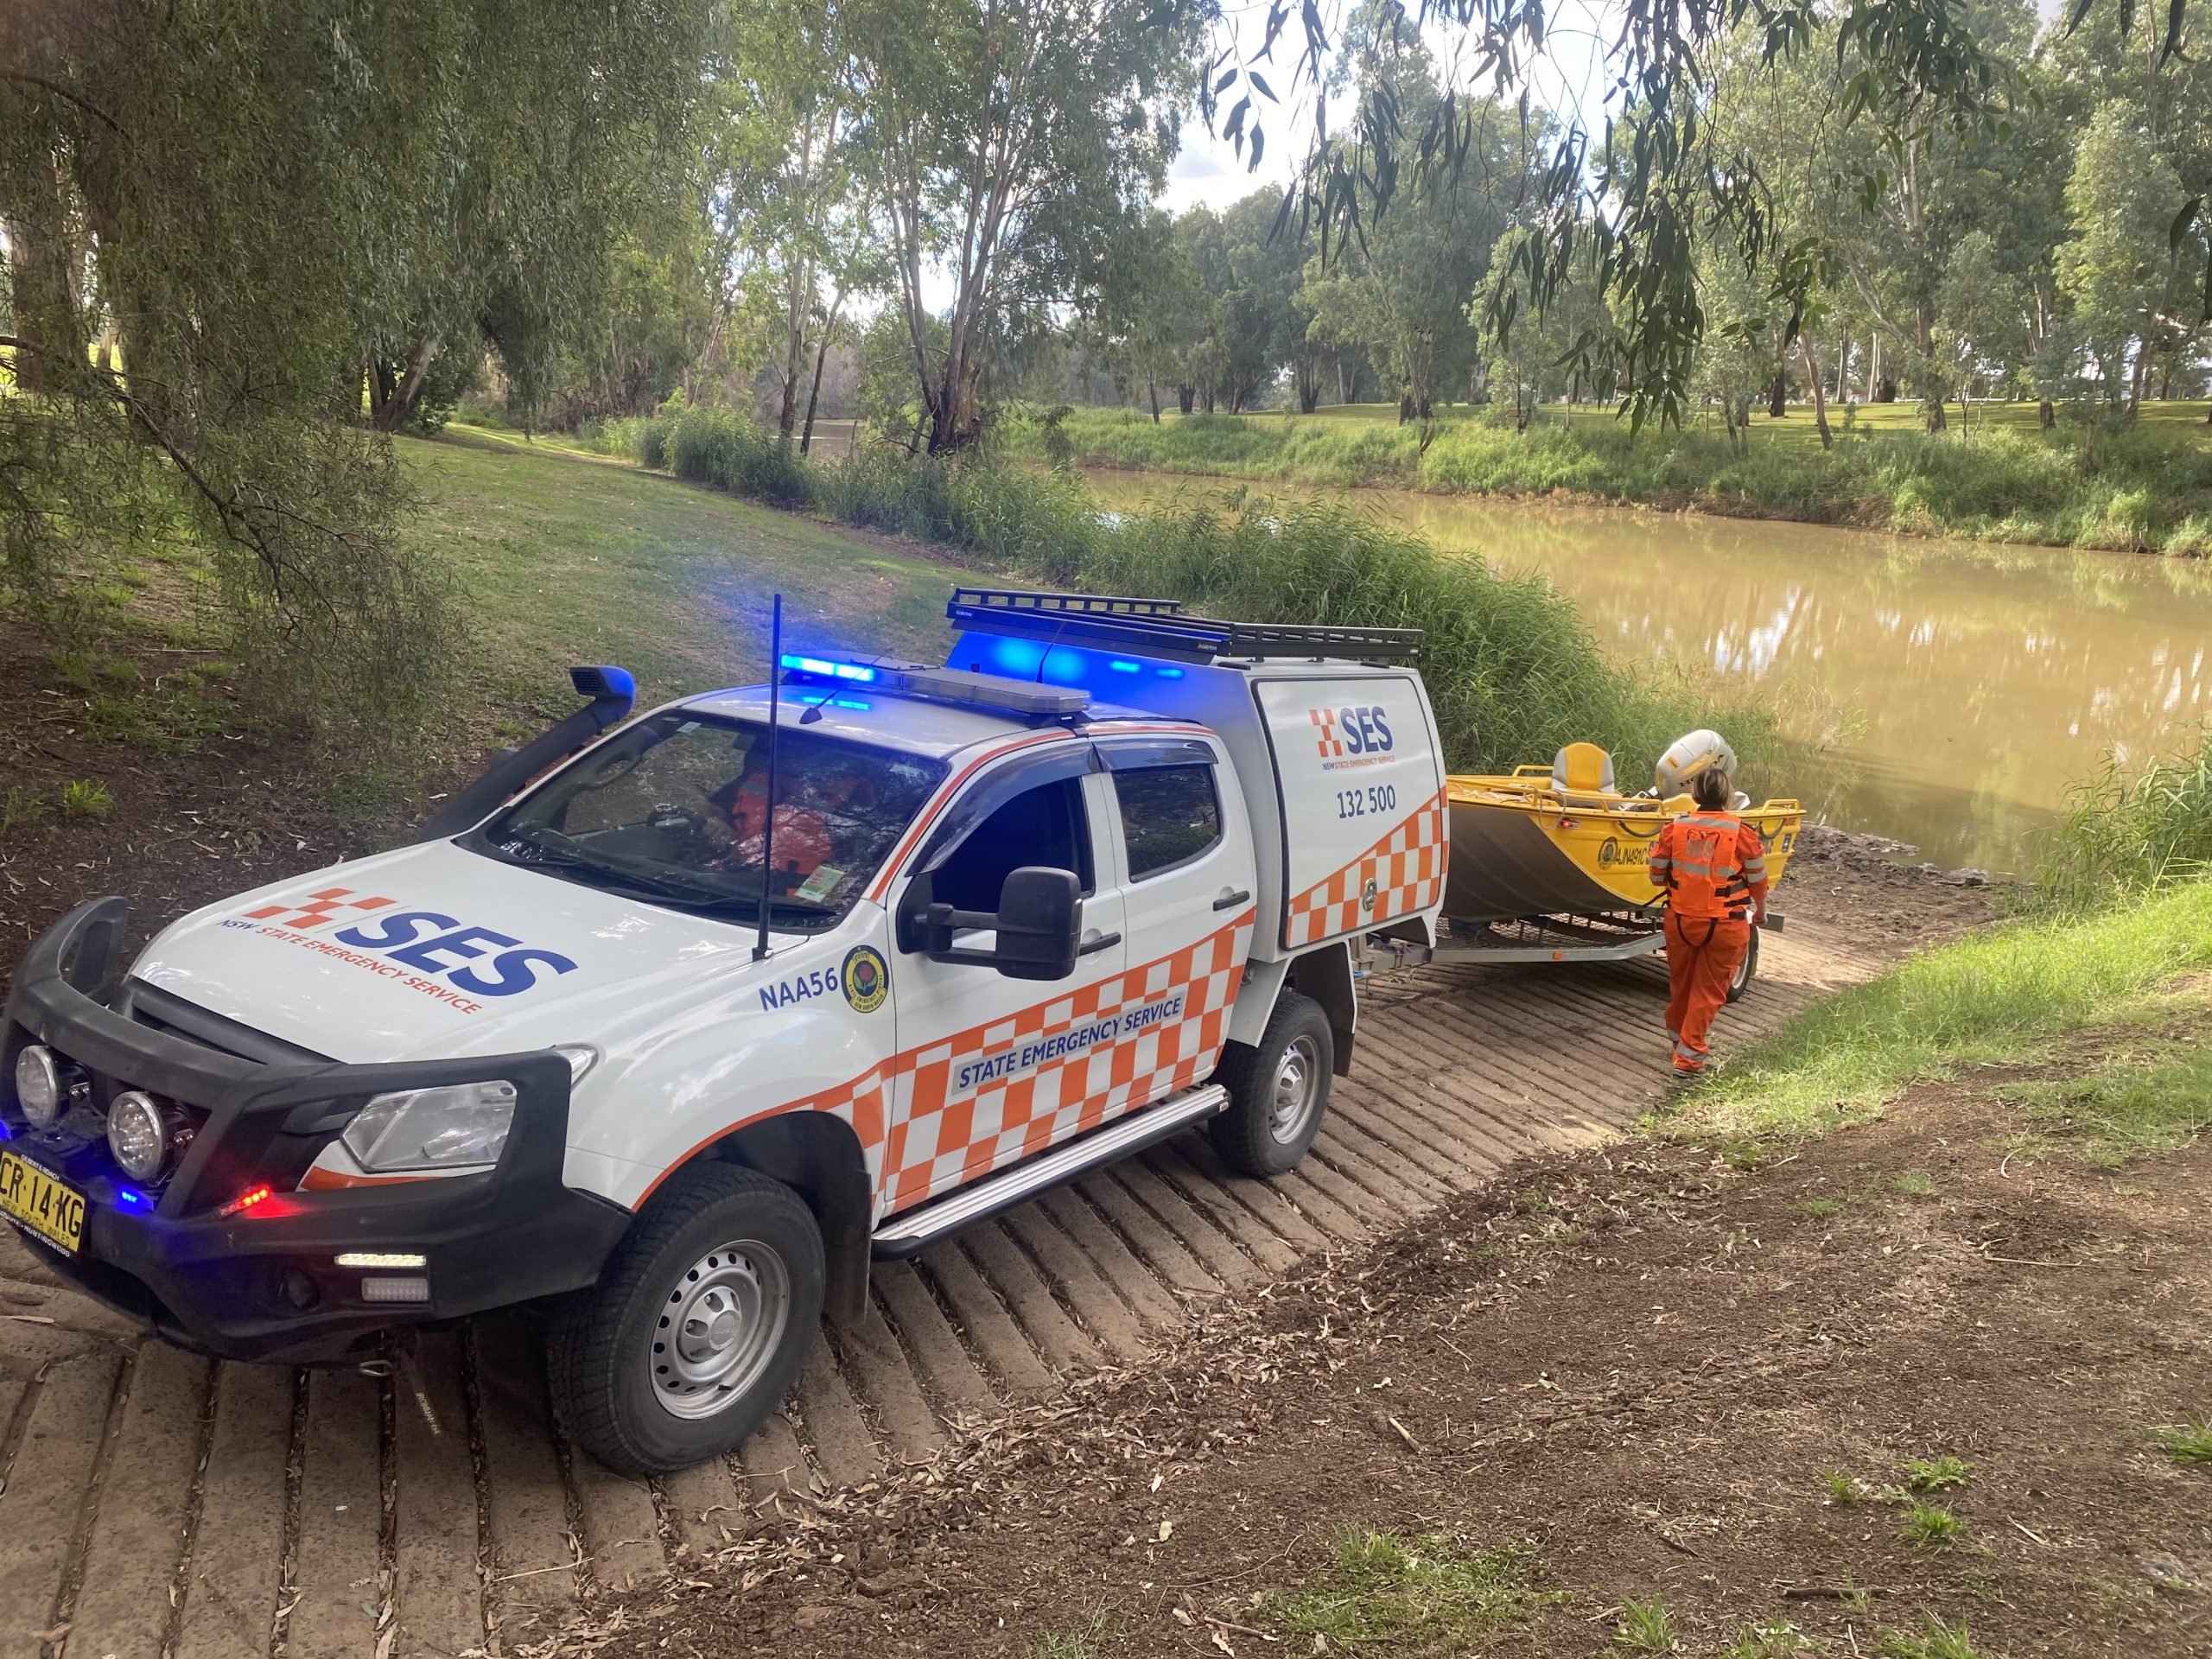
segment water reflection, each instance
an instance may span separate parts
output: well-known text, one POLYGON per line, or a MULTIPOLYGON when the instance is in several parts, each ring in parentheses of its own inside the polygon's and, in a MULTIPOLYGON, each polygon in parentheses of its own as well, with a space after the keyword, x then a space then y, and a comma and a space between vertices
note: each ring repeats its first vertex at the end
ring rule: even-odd
MULTIPOLYGON (((1829 740, 1819 760, 1777 784, 1802 796, 1829 821, 1913 842, 1940 861, 2019 869, 2032 861, 2035 837, 2061 808, 2069 783, 2091 771, 2107 750, 2138 761, 2184 740, 2207 710, 2206 653, 2212 644, 2212 571, 2196 562, 1898 537, 1789 524, 1623 511, 1502 505, 1403 492, 1352 492, 1373 510, 1418 529, 1442 546, 1478 553, 1503 568, 1541 570, 1576 599, 1599 634, 1622 659, 1672 662, 1759 684, 1803 734, 1829 740)), ((1125 506, 1177 492, 1219 491, 1217 482, 1104 472, 1092 479, 1109 504, 1125 506)))

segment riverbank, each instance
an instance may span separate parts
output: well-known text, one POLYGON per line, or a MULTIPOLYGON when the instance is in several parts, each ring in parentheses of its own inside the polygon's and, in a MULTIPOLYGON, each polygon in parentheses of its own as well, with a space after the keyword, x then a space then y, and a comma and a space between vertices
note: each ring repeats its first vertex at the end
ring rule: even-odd
POLYGON ((609 434, 645 468, 825 519, 931 543, 969 570, 1021 584, 1162 597, 1250 621, 1420 628, 1424 633, 1421 664, 1449 766, 1459 771, 1499 771, 1583 740, 1633 756, 1656 756, 1685 729, 1725 724, 1756 791, 1759 768, 1790 751, 1763 701, 1714 684, 1688 664, 1625 664, 1609 657, 1574 606, 1546 578, 1445 555, 1423 537, 1344 503, 1326 500, 1242 505, 1196 500, 1109 513, 1077 477, 972 456, 944 461, 867 448, 831 462, 813 460, 728 410, 698 409, 624 423, 609 434))
POLYGON ((1067 456, 1081 467, 1131 468, 1334 488, 1394 487, 1448 494, 1564 498, 1972 539, 2201 556, 2212 552, 2212 434, 2201 404, 2148 406, 2137 428, 2101 430, 2088 460, 2085 429, 2067 424, 2048 435, 2036 429, 2026 406, 1998 405, 1967 437, 1910 431, 1841 411, 1830 415, 1836 442, 1824 450, 1811 435, 1811 411, 1794 408, 1779 422, 1757 415, 1742 452, 1702 429, 1635 434, 1602 409, 1567 416, 1548 406, 1525 433, 1487 412, 1454 413, 1436 423, 1425 447, 1420 427, 1348 414, 1174 416, 1155 423, 1137 410, 1077 409, 1054 421, 1009 420, 1000 435, 1009 452, 1032 460, 1067 456))

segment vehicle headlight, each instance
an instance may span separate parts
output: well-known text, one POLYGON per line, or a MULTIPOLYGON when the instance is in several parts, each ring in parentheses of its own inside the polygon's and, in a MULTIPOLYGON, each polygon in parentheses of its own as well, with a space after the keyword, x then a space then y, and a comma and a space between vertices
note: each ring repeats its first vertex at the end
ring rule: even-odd
POLYGON ((107 1140, 111 1154, 124 1172, 137 1181, 153 1181, 162 1173, 169 1144, 169 1124, 166 1115, 154 1097, 140 1090, 130 1090, 117 1096, 108 1109, 107 1140))
POLYGON ((497 1162, 509 1133, 518 1094, 513 1085, 503 1079, 383 1094, 371 1098, 343 1133, 342 1141, 365 1170, 378 1172, 449 1169, 497 1162))
POLYGON ((34 1044, 21 1051, 15 1064, 15 1084, 19 1103, 26 1118, 35 1127, 45 1128, 54 1122, 60 1109, 65 1093, 55 1055, 46 1046, 34 1044))

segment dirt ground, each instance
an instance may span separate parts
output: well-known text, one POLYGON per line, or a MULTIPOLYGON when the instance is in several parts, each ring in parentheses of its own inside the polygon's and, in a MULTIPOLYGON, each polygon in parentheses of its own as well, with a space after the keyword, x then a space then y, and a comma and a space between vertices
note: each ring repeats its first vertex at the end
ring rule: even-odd
POLYGON ((839 1513, 786 1498, 771 1530, 667 1588, 597 1611, 559 1649, 620 1655, 1288 1654, 1262 1598, 1319 1569, 1338 1528, 1452 1532, 1475 1546, 1532 1543, 1539 1582, 1567 1593, 1521 1630, 1465 1650, 1560 1656, 1611 1652, 1622 1599, 1661 1599, 1685 1652, 1718 1654, 1752 1620, 1788 1620, 1824 1654, 1876 1654, 1931 1616, 1967 1628, 1977 1656, 2212 1654, 2212 1470, 2176 1466, 2146 1433, 2212 1409, 2212 1145, 2113 1172, 2005 1156, 2002 1111, 1978 1084, 1918 1089, 1884 1119, 1746 1173, 1694 1148, 1635 1141, 1518 1172, 1359 1256, 1314 1262, 1262 1296, 1224 1307, 1164 1363, 1099 1382, 1073 1403, 980 1430, 961 1455, 839 1513), (1904 1540, 1900 1465, 1943 1454, 1968 1462, 1967 1484, 1938 1497, 1963 1524, 1948 1548, 1904 1540), (1087 1649, 1044 1647, 1075 1630, 1091 1633, 1087 1649))
MULTIPOLYGON (((100 739, 90 709, 97 693, 64 683, 41 647, 19 624, 0 619, 0 683, 9 687, 10 719, 0 726, 0 808, 10 819, 0 833, 0 995, 22 950, 61 913, 85 899, 119 893, 131 902, 134 944, 185 911, 224 895, 391 844, 410 822, 403 808, 352 821, 327 798, 330 779, 300 747, 216 735, 188 753, 100 739), (105 818, 65 813, 60 804, 65 786, 74 779, 99 782, 107 788, 113 804, 105 818)), ((159 702, 162 670, 181 666, 155 652, 143 663, 153 701, 159 702)))

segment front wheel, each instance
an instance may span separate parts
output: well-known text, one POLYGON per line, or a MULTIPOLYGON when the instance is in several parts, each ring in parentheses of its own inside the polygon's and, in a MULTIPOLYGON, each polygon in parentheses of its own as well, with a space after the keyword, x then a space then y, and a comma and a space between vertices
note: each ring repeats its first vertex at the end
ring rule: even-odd
POLYGON ((1239 1173, 1265 1179, 1285 1173, 1297 1164, 1313 1143, 1326 1110, 1334 1061, 1333 1033, 1324 1011, 1317 1002, 1284 988, 1256 1046, 1230 1045, 1214 1076, 1230 1095, 1230 1107, 1208 1122, 1209 1139, 1224 1163, 1239 1173))
POLYGON ((575 1440, 617 1473, 639 1478, 686 1467, 736 1447, 780 1404, 795 1381, 821 1323, 825 1262, 819 1230, 807 1204, 791 1187, 750 1170, 712 1163, 679 1172, 656 1196, 610 1257, 596 1286, 569 1300, 549 1338, 549 1382, 561 1418, 575 1440))

